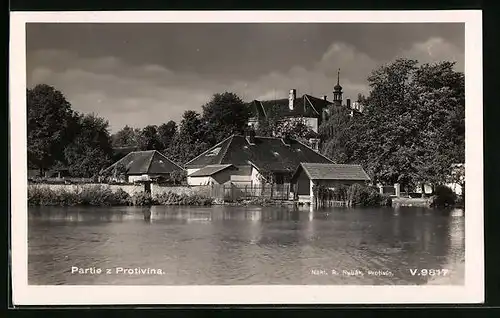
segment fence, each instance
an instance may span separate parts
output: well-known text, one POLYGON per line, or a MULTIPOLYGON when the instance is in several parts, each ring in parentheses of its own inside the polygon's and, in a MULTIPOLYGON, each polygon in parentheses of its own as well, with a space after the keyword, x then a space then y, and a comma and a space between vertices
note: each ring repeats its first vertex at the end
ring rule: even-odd
POLYGON ((210 186, 210 196, 217 200, 229 202, 232 202, 240 200, 249 200, 257 198, 263 198, 275 200, 290 200, 290 184, 273 184, 261 186, 241 185, 237 185, 232 183, 230 184, 217 185, 215 184, 210 186))

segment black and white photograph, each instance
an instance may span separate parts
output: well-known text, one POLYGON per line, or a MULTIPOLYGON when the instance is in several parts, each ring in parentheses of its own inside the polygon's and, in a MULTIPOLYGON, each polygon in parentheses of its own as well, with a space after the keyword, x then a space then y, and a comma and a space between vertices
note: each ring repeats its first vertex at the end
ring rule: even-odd
MULTIPOLYGON (((309 302, 342 299, 343 288, 351 287, 375 299, 388 299, 370 287, 393 288, 394 299, 406 302, 436 295, 481 301, 482 276, 474 280, 471 275, 482 273, 482 125, 481 52, 480 13, 473 30, 465 18, 468 12, 441 14, 443 21, 406 14, 408 21, 370 21, 371 13, 352 13, 351 22, 337 12, 323 13, 317 21, 288 18, 275 22, 250 13, 239 18, 226 11, 220 19, 206 11, 207 20, 194 21, 192 15, 183 22, 181 13, 168 13, 165 19, 130 19, 99 20, 97 16, 82 13, 54 18, 24 14, 17 60, 23 63, 11 80, 11 111, 21 112, 11 117, 12 189, 17 195, 11 212, 13 224, 13 267, 18 256, 24 263, 14 276, 41 296, 44 287, 84 286, 89 297, 110 292, 145 287, 168 287, 169 293, 185 296, 184 302, 216 298, 210 287, 252 287, 249 299, 226 288, 220 300, 236 299, 249 304, 256 295, 261 302, 286 299, 275 287, 298 287, 292 302, 309 302), (184 288, 202 288, 190 298, 189 292, 175 292, 184 288), (408 286, 418 297, 397 290, 408 286), (446 293, 432 290, 445 287, 457 290, 446 293)), ((62 299, 68 299, 70 290, 61 289, 62 299)))

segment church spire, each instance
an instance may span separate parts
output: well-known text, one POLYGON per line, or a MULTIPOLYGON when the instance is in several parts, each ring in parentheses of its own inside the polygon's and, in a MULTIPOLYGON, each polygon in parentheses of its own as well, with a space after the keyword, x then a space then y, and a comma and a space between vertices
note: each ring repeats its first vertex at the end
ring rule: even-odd
POLYGON ((342 87, 340 85, 340 69, 339 67, 338 72, 337 83, 335 87, 334 86, 334 91, 339 92, 343 91, 342 90, 342 87))
POLYGON ((340 85, 340 69, 339 67, 337 81, 337 85, 334 86, 333 99, 333 103, 338 106, 341 106, 342 102, 342 88, 340 85))

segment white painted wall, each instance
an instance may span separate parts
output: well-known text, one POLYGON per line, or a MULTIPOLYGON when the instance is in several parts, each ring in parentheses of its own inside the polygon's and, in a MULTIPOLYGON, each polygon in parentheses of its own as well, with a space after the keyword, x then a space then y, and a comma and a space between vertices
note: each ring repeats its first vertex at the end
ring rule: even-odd
POLYGON ((310 118, 306 117, 308 118, 304 118, 304 123, 308 126, 315 132, 317 133, 318 131, 318 119, 316 118, 310 118))
POLYGON ((198 177, 188 177, 188 181, 187 179, 188 185, 198 186, 201 185, 208 185, 212 183, 213 183, 213 179, 211 177, 207 176, 203 176, 198 177))
MULTIPOLYGON (((189 175, 201 169, 199 168, 193 168, 189 169, 188 167, 187 172, 187 184, 189 185, 193 185, 193 182, 198 183, 199 181, 191 179, 194 177, 189 177, 189 175)), ((198 185, 200 184, 195 184, 198 185)), ((195 176, 194 178, 196 178, 195 176)))
POLYGON ((251 182, 253 186, 259 186, 261 185, 260 172, 253 166, 252 165, 251 172, 251 182))
POLYGON ((145 174, 143 175, 138 176, 136 175, 128 176, 128 182, 131 183, 138 181, 147 181, 151 180, 149 176, 150 175, 145 174))

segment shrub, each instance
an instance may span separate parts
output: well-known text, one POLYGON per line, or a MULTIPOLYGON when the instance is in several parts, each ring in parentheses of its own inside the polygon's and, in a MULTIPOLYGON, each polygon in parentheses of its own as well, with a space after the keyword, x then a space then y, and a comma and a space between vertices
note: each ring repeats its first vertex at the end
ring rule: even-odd
POLYGON ((438 185, 435 189, 434 194, 431 199, 431 206, 433 207, 437 207, 444 208, 452 206, 456 203, 457 197, 453 190, 449 187, 442 185, 438 185))
POLYGON ((387 206, 392 204, 392 199, 387 195, 381 195, 376 189, 358 184, 354 184, 349 188, 348 195, 349 200, 352 206, 374 207, 377 206, 387 206))
POLYGON ((126 192, 121 189, 114 192, 108 187, 99 185, 90 185, 77 188, 76 191, 69 191, 65 188, 53 189, 47 186, 38 186, 30 185, 28 188, 28 206, 66 206, 85 205, 100 206, 123 205, 128 205, 130 197, 126 192))
POLYGON ((131 199, 132 204, 136 206, 146 206, 153 205, 154 203, 154 201, 150 193, 142 192, 138 192, 134 194, 131 199))
POLYGON ((198 205, 200 206, 213 204, 213 199, 208 197, 197 194, 193 194, 189 195, 184 193, 183 194, 179 194, 169 191, 156 196, 155 199, 156 202, 161 205, 198 205))

